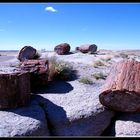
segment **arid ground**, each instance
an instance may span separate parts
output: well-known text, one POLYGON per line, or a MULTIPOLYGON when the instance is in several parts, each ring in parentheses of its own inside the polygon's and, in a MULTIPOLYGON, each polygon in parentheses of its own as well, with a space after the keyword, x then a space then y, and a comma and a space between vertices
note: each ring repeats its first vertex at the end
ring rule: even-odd
MULTIPOLYGON (((36 100, 44 104, 43 108, 40 106, 45 113, 49 124, 49 131, 52 133, 49 135, 58 135, 73 136, 77 135, 81 136, 85 135, 96 136, 102 135, 105 136, 109 136, 134 135, 138 137, 139 133, 136 128, 136 133, 134 133, 134 128, 128 127, 127 132, 123 131, 117 122, 117 127, 115 127, 115 119, 112 126, 110 121, 113 115, 108 110, 104 110, 99 102, 98 98, 110 70, 114 63, 124 59, 129 60, 135 60, 140 61, 140 50, 122 51, 100 50, 95 54, 91 54, 78 52, 72 52, 67 55, 59 55, 54 52, 40 52, 41 58, 50 60, 50 63, 54 62, 58 64, 60 70, 67 67, 67 73, 63 73, 61 80, 49 81, 47 88, 40 90, 35 91, 40 97, 36 100), (72 70, 75 72, 71 79, 63 81, 62 79, 66 76, 71 76, 72 72, 68 70, 72 70), (110 130, 104 131, 109 125, 114 128, 110 130), (97 114, 100 117, 96 117, 97 114)), ((13 71, 17 67, 18 67, 20 62, 17 58, 18 52, 0 52, 0 71, 13 71)), ((16 136, 20 134, 16 128, 9 130, 9 125, 8 128, 3 130, 2 136, 15 136, 10 132, 14 131, 16 136)), ((136 127, 139 126, 139 121, 134 121, 136 127)), ((125 127, 129 126, 129 121, 125 121, 126 123, 125 127)), ((2 128, 5 128, 5 124, 1 124, 2 128)), ((45 131, 42 135, 47 135, 45 131)), ((137 118, 134 114, 133 119, 137 118)), ((3 120, 4 123, 7 120, 3 120)), ((40 131, 38 135, 41 135, 40 131)), ((11 125, 11 122, 8 124, 11 125)), ((18 126, 21 130, 20 126, 18 126)), ((136 115, 139 116, 139 114, 136 115)))

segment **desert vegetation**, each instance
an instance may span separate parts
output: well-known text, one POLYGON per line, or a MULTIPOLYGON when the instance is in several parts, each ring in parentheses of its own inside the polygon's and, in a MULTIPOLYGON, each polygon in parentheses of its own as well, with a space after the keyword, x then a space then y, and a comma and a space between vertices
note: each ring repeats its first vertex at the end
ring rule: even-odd
POLYGON ((73 78, 72 75, 73 77, 74 71, 72 65, 70 63, 62 61, 63 60, 58 60, 57 57, 53 56, 49 59, 49 80, 59 79, 64 80, 69 80, 73 78))
POLYGON ((90 84, 89 85, 93 84, 93 82, 90 78, 86 77, 83 77, 78 80, 80 83, 86 84, 90 84))
MULTIPOLYGON (((45 118, 42 124, 46 124, 46 117, 50 122, 52 127, 48 128, 52 130, 56 127, 57 134, 71 135, 76 135, 77 133, 80 135, 84 135, 84 134, 93 136, 110 135, 103 130, 107 130, 109 125, 112 125, 112 122, 117 124, 116 117, 111 123, 111 120, 117 113, 110 109, 106 109, 99 101, 99 94, 101 93, 101 89, 108 79, 110 79, 106 77, 109 76, 111 68, 116 62, 130 60, 134 60, 136 61, 140 59, 140 54, 130 54, 124 51, 101 51, 95 55, 96 54, 90 54, 89 50, 85 50, 83 54, 81 51, 67 54, 62 54, 64 48, 62 49, 57 49, 58 52, 52 51, 48 51, 44 50, 38 51, 40 54, 37 53, 33 53, 33 49, 29 50, 28 46, 28 52, 27 50, 21 53, 21 60, 17 59, 17 55, 11 56, 14 53, 8 53, 0 57, 0 62, 1 66, 5 67, 9 66, 12 69, 21 68, 23 64, 22 70, 26 70, 31 71, 32 75, 29 84, 31 84, 31 96, 35 97, 34 94, 40 94, 34 98, 42 106, 39 106, 40 110, 44 109, 45 115, 40 113, 40 117, 44 116, 45 118), (85 129, 80 127, 86 119, 87 124, 85 129), (20 61, 28 55, 26 54, 30 54, 31 58, 29 56, 25 60, 27 61, 20 61), (39 90, 37 89, 32 90, 32 87, 41 87, 43 85, 39 90), (94 130, 93 128, 93 124, 98 124, 94 130), (71 124, 68 128, 67 123, 70 122, 71 124), (77 127, 73 132, 73 126, 77 127), (60 122, 64 122, 61 127, 60 122), (80 134, 77 132, 80 128, 80 134), (61 115, 58 117, 55 115, 61 115), (97 114, 100 117, 96 117, 97 114), (90 129, 92 131, 86 131, 90 129), (34 57, 35 54, 38 56, 34 57), (87 51, 86 55, 85 51, 87 51), (97 133, 97 129, 99 130, 97 133)), ((118 99, 122 95, 124 95, 123 102, 132 97, 127 97, 127 92, 123 94, 118 94, 118 99)), ((101 99, 104 101, 103 99, 113 98, 117 96, 111 94, 107 97, 103 96, 101 99)), ((113 81, 116 75, 113 75, 111 81, 107 81, 109 86, 112 81, 112 85, 114 85, 115 81, 113 81)), ((139 101, 135 103, 135 107, 139 107, 137 104, 139 101)), ((27 84, 24 84, 24 89, 26 89, 27 84)), ((45 131, 45 135, 47 135, 47 131, 44 127, 45 131)), ((12 80, 10 73, 9 75, 9 79, 12 80)), ((18 134, 20 131, 13 130, 18 134)), ((131 71, 132 70, 127 68, 130 74, 131 71)), ((121 71, 121 64, 118 70, 121 71)), ((21 80, 19 84, 22 88, 21 80)), ((140 98, 134 98, 134 100, 138 100, 140 98)), ((128 102, 127 107, 131 107, 128 102)), ((27 108, 27 114, 29 114, 28 107, 27 108)), ((1 127, 6 127, 2 123, 1 127)), ((7 85, 1 87, 7 88, 7 85)), ((11 102, 11 98, 9 98, 9 103, 11 102)), ((12 124, 8 124, 10 127, 6 128, 10 128, 12 124)), ((40 127, 38 130, 40 136, 40 127)), ((114 104, 116 99, 111 103, 114 104)), ((26 83, 25 79, 22 83, 26 83)), ((38 115, 38 107, 36 112, 38 115)), ((29 116, 25 115, 26 119, 29 116)), ((130 86, 125 83, 124 85, 130 86)), ((13 98, 15 95, 13 92, 13 98)), ((56 135, 55 133, 50 135, 56 135)), ((124 67, 123 71, 126 70, 124 67)), ((119 83, 120 80, 116 81, 119 83)), ((34 107, 32 104, 31 108, 34 107)), ((118 76, 120 79, 122 77, 118 76)), ((29 128, 24 128, 25 130, 29 128)), ((61 44, 62 46, 65 44, 61 44)), ((134 65, 136 66, 140 64, 134 65)), ((132 74, 134 74, 134 70, 132 74)), ((120 74, 118 71, 118 75, 120 74)), ((15 87, 12 89, 16 89, 15 87)), ((111 90, 107 90, 108 92, 111 90)), ((5 119, 3 122, 5 123, 5 119)))
POLYGON ((95 68, 101 67, 106 65, 105 64, 102 60, 101 60, 96 60, 93 65, 94 67, 95 68))
POLYGON ((105 74, 102 72, 97 72, 99 73, 95 73, 91 75, 97 80, 101 79, 105 80, 107 76, 107 74, 105 74))
POLYGON ((120 57, 122 57, 124 59, 128 59, 129 58, 128 54, 122 53, 120 53, 120 57))

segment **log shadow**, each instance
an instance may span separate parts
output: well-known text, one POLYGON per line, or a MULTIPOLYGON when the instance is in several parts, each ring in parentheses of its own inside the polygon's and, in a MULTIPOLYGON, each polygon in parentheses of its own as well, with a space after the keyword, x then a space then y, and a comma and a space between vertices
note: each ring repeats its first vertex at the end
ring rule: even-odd
POLYGON ((66 125, 68 125, 70 122, 68 118, 67 119, 66 111, 63 109, 64 108, 55 104, 51 101, 50 100, 39 95, 37 95, 33 97, 34 99, 38 101, 40 105, 43 109, 45 112, 48 125, 48 129, 50 130, 50 134, 54 136, 56 135, 56 132, 54 127, 58 127, 56 126, 55 125, 55 124, 66 125))
POLYGON ((140 123, 140 113, 132 113, 120 112, 116 112, 116 113, 115 117, 113 117, 110 124, 107 128, 108 129, 104 129, 106 130, 102 133, 102 136, 115 136, 116 134, 115 126, 115 122, 118 120, 126 121, 130 121, 138 123, 140 123))
POLYGON ((62 80, 55 80, 53 81, 49 81, 47 87, 43 87, 45 88, 35 90, 33 93, 38 94, 47 94, 45 93, 49 94, 53 93, 53 94, 57 93, 55 94, 64 94, 69 92, 73 90, 73 86, 67 82, 62 80))
MULTIPOLYGON (((36 120, 38 120, 42 122, 46 122, 44 120, 48 121, 47 122, 47 125, 50 135, 54 135, 56 134, 54 126, 54 123, 59 122, 60 122, 61 125, 65 123, 66 124, 64 125, 69 124, 69 119, 67 117, 66 112, 63 108, 63 107, 57 105, 50 101, 50 100, 39 95, 32 95, 31 98, 31 102, 27 105, 23 107, 19 107, 15 109, 6 109, 2 111, 9 113, 13 113, 15 114, 13 118, 8 120, 7 121, 12 124, 14 120, 15 125, 17 122, 18 124, 19 119, 24 116, 27 117, 32 118, 36 120), (16 116, 17 115, 19 116, 16 116)), ((22 123, 24 124, 23 120, 22 122, 22 123)), ((26 122, 25 123, 26 125, 26 122)))
POLYGON ((114 137, 116 133, 115 130, 115 125, 116 117, 117 116, 113 117, 110 123, 110 124, 104 131, 101 135, 102 136, 113 136, 114 137))
POLYGON ((19 107, 11 109, 1 109, 0 111, 6 112, 10 112, 23 116, 25 116, 33 118, 39 120, 40 116, 39 112, 36 112, 39 110, 35 109, 37 106, 42 108, 44 111, 46 115, 47 111, 52 111, 55 113, 53 114, 55 118, 54 119, 60 118, 64 118, 64 119, 68 118, 66 116, 66 111, 61 107, 55 104, 48 99, 43 97, 39 95, 31 95, 31 101, 29 103, 22 107, 19 107), (29 110, 33 110, 33 113, 29 111, 29 110), (39 114, 35 116, 34 113, 39 114))
POLYGON ((132 113, 120 112, 118 114, 118 120, 127 121, 131 121, 135 122, 140 123, 140 113, 134 112, 132 113))

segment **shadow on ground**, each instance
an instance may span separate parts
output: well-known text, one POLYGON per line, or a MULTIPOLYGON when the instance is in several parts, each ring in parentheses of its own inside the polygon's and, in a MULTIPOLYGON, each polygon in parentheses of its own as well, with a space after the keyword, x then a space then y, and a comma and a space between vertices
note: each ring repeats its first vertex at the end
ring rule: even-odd
POLYGON ((58 94, 62 94, 67 93, 73 90, 73 86, 67 82, 62 80, 55 80, 53 81, 49 81, 47 87, 41 88, 42 89, 37 89, 32 93, 39 94, 47 94, 45 93, 49 94, 53 93, 54 95, 54 93, 58 94))
POLYGON ((46 109, 46 108, 48 109, 52 109, 54 113, 56 111, 57 113, 55 115, 56 118, 61 118, 61 117, 65 119, 65 120, 67 119, 66 115, 66 111, 61 107, 53 103, 49 100, 39 95, 31 95, 31 99, 29 103, 26 105, 22 107, 18 107, 14 109, 1 109, 0 111, 6 112, 10 112, 23 116, 25 116, 36 119, 36 120, 40 120, 41 119, 40 115, 41 115, 39 111, 41 110, 38 110, 40 106, 46 113, 48 111, 44 109, 46 109), (50 108, 45 107, 47 108, 44 107, 47 106, 50 108))
POLYGON ((117 120, 126 121, 130 121, 140 123, 140 113, 132 113, 120 112, 116 112, 116 114, 114 118, 112 120, 108 128, 103 132, 102 136, 115 136, 116 132, 115 127, 115 123, 117 120))
MULTIPOLYGON (((53 123, 52 121, 64 120, 64 122, 69 124, 69 121, 67 117, 66 112, 63 108, 55 104, 49 100, 39 95, 32 95, 31 98, 31 102, 27 105, 23 107, 19 107, 15 109, 8 109, 0 110, 1 111, 9 113, 14 113, 15 118, 13 118, 13 119, 9 117, 11 119, 7 120, 5 120, 12 124, 14 120, 15 125, 18 121, 22 116, 32 118, 39 121, 44 122, 45 122, 44 119, 48 120, 47 121, 47 125, 50 135, 55 135, 55 129, 52 127, 55 127, 51 124, 53 123), (18 115, 20 116, 16 116, 16 114, 18 115)), ((25 119, 26 121, 26 118, 25 119)), ((24 122, 23 123, 24 125, 24 122)))

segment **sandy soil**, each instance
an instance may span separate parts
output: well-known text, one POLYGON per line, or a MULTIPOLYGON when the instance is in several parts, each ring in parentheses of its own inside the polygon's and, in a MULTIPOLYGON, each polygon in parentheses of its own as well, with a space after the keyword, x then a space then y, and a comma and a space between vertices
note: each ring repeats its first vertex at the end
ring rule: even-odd
MULTIPOLYGON (((98 54, 87 54, 89 53, 84 54, 80 52, 75 53, 71 53, 67 55, 58 55, 54 52, 47 52, 41 53, 41 58, 51 59, 49 58, 54 57, 61 61, 65 61, 66 63, 70 63, 71 66, 72 64, 73 69, 78 71, 79 78, 86 77, 97 83, 102 81, 104 80, 96 80, 93 75, 97 73, 101 72, 106 75, 108 75, 110 68, 114 63, 124 59, 134 59, 138 61, 140 61, 140 50, 122 51, 103 50, 100 50, 96 53, 98 54), (94 66, 97 61, 100 61, 105 65, 96 67, 94 66)), ((0 57, 0 65, 1 69, 7 68, 12 69, 18 65, 19 64, 19 60, 17 59, 18 53, 19 52, 0 52, 1 56, 0 57)))

